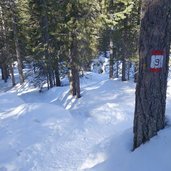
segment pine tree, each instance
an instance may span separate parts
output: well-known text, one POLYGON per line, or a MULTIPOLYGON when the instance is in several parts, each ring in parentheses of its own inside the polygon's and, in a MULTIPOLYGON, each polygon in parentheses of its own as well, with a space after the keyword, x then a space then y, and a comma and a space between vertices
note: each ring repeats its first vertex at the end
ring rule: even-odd
POLYGON ((18 18, 17 13, 16 9, 17 10, 15 2, 12 2, 11 8, 12 14, 12 18, 13 30, 14 38, 16 53, 17 60, 18 64, 18 68, 19 74, 20 84, 23 84, 24 82, 24 77, 22 65, 21 52, 19 41, 19 37, 18 22, 18 18))
POLYGON ((64 26, 66 31, 66 34, 68 34, 68 42, 66 47, 68 47, 68 63, 69 73, 70 87, 70 91, 72 95, 77 97, 78 99, 80 96, 80 92, 79 73, 80 69, 85 67, 86 66, 82 63, 87 63, 88 58, 86 57, 89 55, 94 51, 93 47, 97 46, 96 45, 99 27, 98 26, 100 23, 99 18, 100 6, 98 1, 95 1, 91 2, 87 0, 85 1, 71 1, 62 5, 64 5, 66 10, 65 10, 64 14, 65 18, 65 22, 64 26))
MULTIPOLYGON (((102 37, 100 40, 100 48, 98 48, 102 51, 109 51, 110 49, 110 67, 109 78, 113 78, 114 76, 114 68, 113 68, 116 61, 116 66, 119 60, 122 61, 122 79, 124 82, 127 78, 126 79, 127 69, 129 72, 129 60, 134 56, 135 56, 137 48, 137 39, 139 26, 138 19, 138 5, 139 1, 123 0, 118 0, 114 1, 108 1, 105 14, 104 21, 104 29, 102 33, 102 37)), ((129 78, 129 73, 128 76, 129 78)))
POLYGON ((161 1, 157 0, 152 0, 148 1, 144 0, 142 2, 141 31, 140 31, 139 54, 140 58, 139 67, 139 72, 138 81, 136 89, 136 100, 134 122, 134 143, 133 147, 134 149, 138 147, 143 143, 147 141, 152 137, 156 135, 159 130, 165 128, 165 115, 166 97, 166 93, 168 70, 168 66, 170 45, 170 41, 171 17, 170 19, 171 11, 171 5, 170 7, 171 0, 165 0, 161 1))
POLYGON ((12 14, 11 5, 10 1, 7 1, 7 0, 0 3, 0 25, 1 31, 0 29, 1 37, 1 43, 2 43, 0 48, 1 56, 0 64, 2 67, 2 76, 5 82, 6 82, 9 75, 9 71, 11 73, 11 77, 13 86, 15 85, 15 79, 13 71, 13 65, 12 65, 15 58, 15 48, 12 23, 12 14))

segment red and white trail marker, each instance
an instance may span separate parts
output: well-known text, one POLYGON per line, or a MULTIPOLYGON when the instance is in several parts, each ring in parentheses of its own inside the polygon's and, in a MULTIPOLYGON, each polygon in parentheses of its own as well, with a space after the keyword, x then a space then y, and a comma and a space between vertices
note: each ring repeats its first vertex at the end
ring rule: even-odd
POLYGON ((160 50, 153 50, 152 53, 150 67, 150 71, 153 72, 160 72, 162 70, 163 66, 164 55, 164 51, 160 50))

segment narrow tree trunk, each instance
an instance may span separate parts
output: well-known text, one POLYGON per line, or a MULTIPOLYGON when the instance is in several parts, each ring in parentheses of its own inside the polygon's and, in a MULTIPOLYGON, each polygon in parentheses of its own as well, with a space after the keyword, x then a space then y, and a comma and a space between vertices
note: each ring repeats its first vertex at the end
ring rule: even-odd
POLYGON ((126 81, 126 64, 125 57, 123 57, 122 62, 122 81, 126 81))
POLYGON ((139 70, 138 81, 136 89, 136 99, 134 121, 134 143, 133 147, 134 149, 138 147, 143 143, 147 141, 152 137, 156 135, 159 130, 165 128, 165 115, 166 97, 166 93, 168 70, 169 53, 170 45, 170 28, 171 0, 151 0, 149 1, 145 0, 141 2, 143 6, 142 11, 142 15, 140 36, 139 57, 140 55, 139 70), (158 53, 160 57, 155 57, 158 53), (151 56, 154 55, 155 59, 151 56), (162 58, 164 58, 162 64, 162 58))
POLYGON ((128 21, 128 17, 127 15, 124 21, 124 29, 122 41, 123 41, 123 53, 124 51, 122 58, 122 81, 126 81, 126 60, 128 55, 127 52, 127 46, 128 48, 127 43, 128 34, 127 29, 128 21))
POLYGON ((13 66, 10 62, 9 68, 10 66, 10 71, 11 75, 12 85, 15 86, 16 82, 15 84, 15 80, 14 73, 13 66))
POLYGON ((130 73, 131 63, 132 62, 128 61, 127 66, 127 77, 129 81, 130 79, 130 73))
POLYGON ((60 76, 59 71, 58 61, 56 61, 55 75, 55 80, 56 86, 61 86, 60 76))
POLYGON ((75 69, 71 67, 71 71, 70 69, 69 74, 70 88, 70 92, 72 96, 75 96, 76 95, 76 91, 75 78, 74 80, 75 76, 75 72, 74 71, 75 69))
MULTIPOLYGON (((48 52, 48 49, 45 49, 45 57, 47 60, 47 75, 48 75, 47 79, 49 83, 49 87, 52 88, 53 86, 53 73, 51 60, 48 52)), ((45 48, 47 48, 46 46, 45 48)))
POLYGON ((135 62, 134 69, 134 82, 137 83, 138 75, 138 68, 137 64, 138 66, 137 62, 135 62))
POLYGON ((76 97, 79 98, 81 97, 80 90, 80 83, 79 72, 77 68, 75 74, 75 79, 76 93, 76 97))
POLYGON ((2 65, 2 79, 5 81, 3 82, 7 82, 8 76, 7 66, 4 62, 2 65))
POLYGON ((116 65, 116 78, 119 78, 119 62, 117 60, 116 65))
POLYGON ((22 68, 21 55, 19 43, 18 33, 17 22, 17 18, 15 14, 13 14, 13 29, 14 37, 16 52, 17 60, 18 64, 18 68, 20 83, 21 85, 24 81, 24 76, 22 68))
MULTIPOLYGON (((113 47, 113 43, 111 39, 110 42, 110 55, 109 68, 109 78, 112 79, 114 78, 114 66, 113 68, 114 62, 114 56, 113 47)), ((112 35, 111 38, 112 40, 112 35)))
POLYGON ((42 15, 42 19, 40 24, 42 28, 42 34, 44 49, 44 53, 45 59, 47 60, 47 64, 48 80, 50 88, 54 87, 53 86, 53 72, 52 63, 51 56, 49 54, 49 26, 47 12, 47 5, 45 0, 41 0, 41 4, 42 2, 41 6, 43 11, 42 15))
POLYGON ((1 64, 1 76, 2 80, 4 80, 4 76, 3 69, 3 64, 1 64))
POLYGON ((114 59, 112 54, 111 53, 110 58, 109 71, 109 78, 112 79, 114 78, 114 73, 113 75, 114 71, 114 66, 113 68, 114 63, 114 59))
POLYGON ((0 65, 1 73, 1 78, 3 81, 3 75, 2 64, 0 65))

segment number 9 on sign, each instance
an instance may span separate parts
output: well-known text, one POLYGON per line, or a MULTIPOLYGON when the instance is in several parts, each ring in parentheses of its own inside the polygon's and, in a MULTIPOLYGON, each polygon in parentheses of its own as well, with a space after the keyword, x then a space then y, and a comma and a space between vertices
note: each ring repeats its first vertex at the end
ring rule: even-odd
POLYGON ((162 51, 153 51, 151 58, 150 69, 151 72, 160 72, 163 66, 163 64, 164 56, 162 51))

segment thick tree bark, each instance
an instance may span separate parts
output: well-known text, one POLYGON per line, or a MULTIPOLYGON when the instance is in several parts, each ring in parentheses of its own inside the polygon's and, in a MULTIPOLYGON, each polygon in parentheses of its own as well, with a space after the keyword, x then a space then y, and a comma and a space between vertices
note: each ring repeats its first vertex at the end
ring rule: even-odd
MULTIPOLYGON (((165 115, 166 97, 166 93, 168 70, 169 53, 170 45, 170 28, 171 0, 143 0, 142 3, 142 15, 140 37, 139 55, 140 57, 139 68, 138 81, 136 89, 136 99, 134 121, 134 142, 133 149, 137 148, 143 143, 144 143, 157 134, 157 132, 165 127, 165 115), (160 69, 149 69, 153 67, 153 65, 151 65, 152 53, 161 54, 165 55, 164 56, 163 64, 160 69)), ((155 59, 155 67, 158 66, 158 60, 155 59)))

